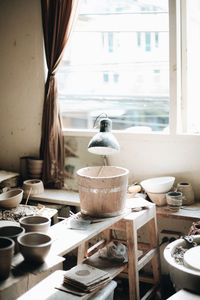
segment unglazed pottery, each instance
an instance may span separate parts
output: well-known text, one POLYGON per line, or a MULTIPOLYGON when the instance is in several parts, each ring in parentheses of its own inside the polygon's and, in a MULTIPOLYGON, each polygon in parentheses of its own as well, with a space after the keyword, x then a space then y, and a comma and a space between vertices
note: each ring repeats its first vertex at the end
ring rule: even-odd
POLYGON ((51 244, 52 244, 52 240, 50 236, 46 234, 37 232, 29 232, 17 238, 19 246, 19 249, 25 260, 38 263, 43 263, 50 250, 51 244))
POLYGON ((30 179, 25 181, 24 180, 22 188, 24 191, 24 197, 25 199, 28 195, 30 191, 30 195, 40 194, 44 192, 44 187, 43 182, 39 179, 30 179))
POLYGON ((0 207, 7 208, 14 208, 18 206, 22 200, 23 196, 23 190, 21 189, 13 189, 6 192, 0 194, 0 207))
POLYGON ((25 232, 47 232, 50 226, 50 219, 46 217, 42 216, 26 216, 21 218, 20 218, 19 222, 22 227, 27 231, 25 232))
POLYGON ((181 192, 182 192, 183 196, 182 203, 184 205, 190 205, 194 203, 195 201, 194 196, 194 192, 191 184, 186 182, 181 182, 177 184, 177 190, 181 192))
POLYGON ((17 226, 6 226, 0 227, 0 236, 11 238, 15 243, 15 252, 16 254, 19 250, 17 239, 17 237, 24 234, 25 233, 25 229, 22 227, 15 225, 17 226))
POLYGON ((11 267, 11 262, 13 257, 14 251, 15 242, 11 239, 6 237, 0 237, 0 280, 4 280, 8 278, 9 276, 10 271, 11 267))

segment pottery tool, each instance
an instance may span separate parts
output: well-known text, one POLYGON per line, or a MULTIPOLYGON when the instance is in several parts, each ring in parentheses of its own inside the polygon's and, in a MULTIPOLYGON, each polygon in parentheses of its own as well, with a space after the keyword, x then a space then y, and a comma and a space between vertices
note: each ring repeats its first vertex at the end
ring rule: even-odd
POLYGON ((26 206, 28 202, 32 189, 31 187, 28 194, 25 204, 25 206, 26 206))
POLYGON ((97 175, 98 178, 101 174, 103 170, 104 166, 102 166, 99 171, 97 175))

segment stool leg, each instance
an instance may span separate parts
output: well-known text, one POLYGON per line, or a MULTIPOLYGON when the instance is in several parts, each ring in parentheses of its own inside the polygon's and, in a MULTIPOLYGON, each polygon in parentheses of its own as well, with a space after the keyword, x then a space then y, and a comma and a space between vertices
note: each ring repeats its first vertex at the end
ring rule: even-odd
POLYGON ((149 236, 151 248, 153 248, 157 249, 157 253, 153 256, 152 261, 152 269, 155 282, 155 283, 159 283, 160 281, 160 264, 159 259, 158 242, 158 238, 157 225, 156 216, 154 216, 154 218, 149 221, 148 224, 149 236))
POLYGON ((135 226, 134 221, 128 220, 126 222, 126 235, 127 239, 128 259, 128 269, 129 289, 129 299, 132 300, 140 300, 139 281, 139 274, 137 270, 138 259, 137 255, 138 251, 137 238, 137 230, 135 226))

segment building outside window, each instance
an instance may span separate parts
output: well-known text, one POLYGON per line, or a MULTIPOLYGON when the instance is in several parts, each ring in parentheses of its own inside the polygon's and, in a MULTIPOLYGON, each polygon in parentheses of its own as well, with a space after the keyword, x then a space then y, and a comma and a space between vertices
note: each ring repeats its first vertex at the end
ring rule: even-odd
MULTIPOLYGON (((170 115, 174 113, 170 104, 170 90, 179 88, 177 82, 169 82, 170 74, 170 62, 173 58, 169 49, 174 47, 169 42, 175 32, 170 30, 171 19, 170 2, 174 5, 175 0, 151 0, 145 1, 123 0, 81 0, 81 4, 78 19, 69 45, 66 49, 62 62, 57 74, 59 100, 64 128, 73 129, 89 129, 93 127, 94 121, 102 112, 106 113, 113 122, 113 129, 134 132, 159 132, 168 133, 170 125, 169 121, 170 115)), ((200 68, 200 61, 199 57, 200 49, 200 4, 198 0, 180 0, 180 19, 181 45, 178 57, 183 59, 181 63, 180 86, 180 102, 176 99, 178 105, 177 110, 179 114, 179 127, 182 132, 195 133, 200 133, 200 119, 198 115, 200 101, 197 72, 200 68)))

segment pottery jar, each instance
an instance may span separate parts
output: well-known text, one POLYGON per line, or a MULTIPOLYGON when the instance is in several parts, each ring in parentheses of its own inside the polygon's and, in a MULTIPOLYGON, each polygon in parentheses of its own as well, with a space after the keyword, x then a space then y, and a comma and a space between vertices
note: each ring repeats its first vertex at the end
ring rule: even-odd
POLYGON ((182 193, 179 191, 175 192, 171 191, 173 192, 168 192, 166 195, 167 203, 169 208, 173 210, 179 210, 180 206, 181 208, 182 202, 182 193))
POLYGON ((4 280, 8 278, 10 273, 12 257, 13 257, 14 251, 15 242, 11 239, 6 237, 0 237, 0 280, 4 280))
POLYGON ((190 205, 194 203, 195 201, 194 196, 194 192, 191 184, 186 182, 182 182, 177 184, 177 190, 181 192, 182 192, 183 196, 182 203, 182 205, 190 205))

